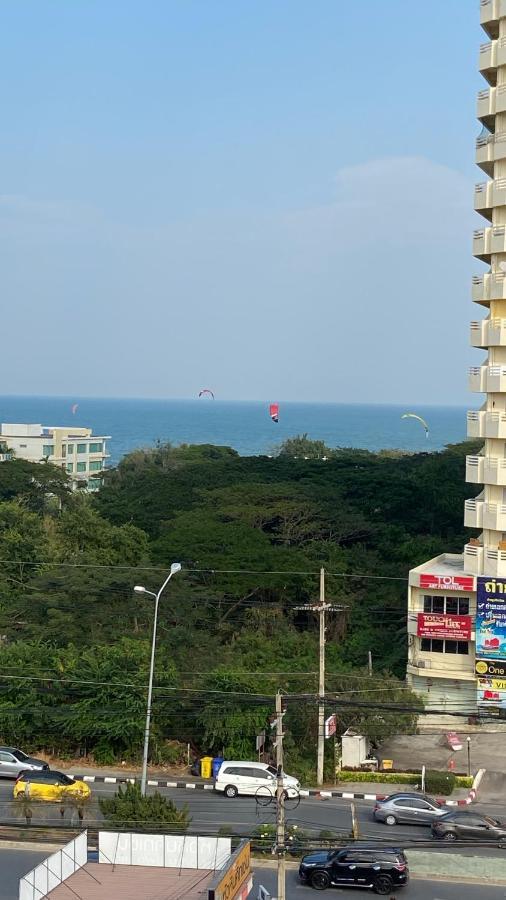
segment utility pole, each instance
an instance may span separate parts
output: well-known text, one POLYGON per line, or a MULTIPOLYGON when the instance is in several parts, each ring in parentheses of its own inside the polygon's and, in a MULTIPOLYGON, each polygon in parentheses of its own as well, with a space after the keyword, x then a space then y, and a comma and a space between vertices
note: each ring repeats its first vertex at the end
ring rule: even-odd
POLYGON ((294 608, 298 610, 306 610, 319 613, 319 675, 318 698, 318 728, 317 751, 317 786, 323 785, 324 767, 325 729, 325 653, 326 633, 325 612, 341 611, 343 607, 335 606, 325 602, 325 569, 321 566, 319 581, 319 603, 314 605, 308 604, 294 608))
POLYGON ((323 785, 324 769, 324 760, 325 738, 324 730, 325 726, 325 640, 326 636, 325 621, 325 612, 326 608, 325 599, 325 571, 323 567, 320 570, 319 606, 319 689, 318 693, 319 699, 318 722, 317 772, 317 786, 323 785))
POLYGON ((285 887, 285 856, 286 852, 285 841, 285 803, 283 771, 283 723, 282 696, 279 690, 276 695, 276 753, 277 775, 276 802, 276 842, 277 864, 277 900, 286 900, 285 887))

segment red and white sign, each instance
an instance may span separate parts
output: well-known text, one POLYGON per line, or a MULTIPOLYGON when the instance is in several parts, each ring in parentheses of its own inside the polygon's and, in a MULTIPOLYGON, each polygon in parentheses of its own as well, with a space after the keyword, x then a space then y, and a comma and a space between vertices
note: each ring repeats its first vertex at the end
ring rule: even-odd
POLYGON ((439 639, 452 638, 458 640, 468 641, 471 640, 471 633, 472 621, 470 616, 460 615, 430 614, 419 613, 417 617, 417 635, 420 637, 426 637, 439 639))
POLYGON ((335 734, 336 734, 337 726, 336 716, 337 715, 333 714, 325 720, 325 738, 328 738, 335 734))
POLYGON ((420 588, 431 589, 457 591, 473 591, 474 585, 474 581, 473 577, 459 576, 442 576, 430 574, 420 574, 420 588))

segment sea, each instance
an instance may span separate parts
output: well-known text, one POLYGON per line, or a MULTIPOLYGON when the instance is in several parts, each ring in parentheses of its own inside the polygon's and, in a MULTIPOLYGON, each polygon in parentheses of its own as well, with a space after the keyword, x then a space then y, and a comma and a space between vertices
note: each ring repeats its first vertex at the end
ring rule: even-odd
POLYGON ((0 422, 90 427, 96 435, 110 435, 107 448, 111 455, 110 465, 116 465, 124 455, 135 449, 151 447, 158 441, 173 443, 205 443, 233 447, 240 455, 274 455, 279 445, 287 438, 306 433, 309 438, 322 440, 330 447, 354 447, 377 451, 383 449, 398 449, 411 452, 440 450, 449 444, 464 440, 466 436, 466 411, 464 407, 424 406, 411 407, 387 405, 280 402, 278 424, 269 419, 269 402, 239 402, 215 400, 208 398, 185 400, 24 396, 2 396, 0 400, 0 422), (402 414, 409 411, 426 419, 430 430, 427 439, 423 426, 416 419, 401 419, 402 414))

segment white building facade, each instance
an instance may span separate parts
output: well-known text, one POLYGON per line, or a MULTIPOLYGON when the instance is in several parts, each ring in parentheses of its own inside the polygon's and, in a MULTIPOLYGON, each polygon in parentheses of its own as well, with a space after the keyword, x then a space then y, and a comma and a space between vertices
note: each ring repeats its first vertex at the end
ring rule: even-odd
POLYGON ((84 488, 95 491, 101 485, 101 476, 106 466, 106 461, 109 455, 106 449, 106 443, 110 436, 93 436, 91 429, 72 426, 44 426, 40 424, 1 423, 0 428, 0 443, 13 452, 15 457, 38 463, 49 463, 63 468, 70 478, 74 488, 84 488))
POLYGON ((477 114, 483 128, 476 145, 476 163, 488 178, 475 187, 475 210, 485 218, 484 226, 474 232, 473 253, 476 258, 486 264, 488 270, 473 278, 472 299, 486 315, 471 323, 470 334, 471 345, 485 352, 485 360, 469 372, 469 390, 486 396, 480 408, 467 413, 467 437, 484 439, 481 452, 466 459, 466 481, 482 488, 476 496, 465 503, 464 518, 465 526, 478 529, 476 537, 470 539, 462 555, 444 554, 410 571, 408 598, 408 683, 423 696, 427 707, 471 713, 486 710, 506 716, 506 0, 480 0, 480 21, 487 38, 479 50, 479 69, 487 84, 478 94, 477 114))

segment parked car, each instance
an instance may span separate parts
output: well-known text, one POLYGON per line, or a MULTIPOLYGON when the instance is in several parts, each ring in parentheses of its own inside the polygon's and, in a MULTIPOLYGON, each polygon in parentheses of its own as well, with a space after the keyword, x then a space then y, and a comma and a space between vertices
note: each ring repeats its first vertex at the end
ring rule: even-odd
POLYGON ((500 846, 506 847, 506 827, 500 821, 488 816, 469 811, 452 811, 437 819, 432 824, 432 833, 434 837, 446 841, 467 840, 500 842, 500 846))
POLYGON ((445 815, 447 808, 436 800, 427 795, 410 792, 398 792, 376 802, 373 812, 374 820, 393 826, 398 823, 411 824, 430 825, 434 819, 445 815))
MULTIPOLYGON (((226 761, 221 766, 216 776, 214 786, 216 791, 223 792, 226 797, 232 798, 238 795, 257 795, 268 799, 270 794, 273 798, 276 791, 277 771, 275 767, 260 762, 226 761)), ((285 774, 283 780, 285 792, 288 797, 297 797, 300 785, 297 779, 285 774)))
POLYGON ((402 850, 395 848, 370 849, 366 848, 349 847, 330 851, 317 851, 302 858, 299 869, 300 882, 311 886, 316 890, 324 890, 330 887, 356 886, 374 889, 377 894, 386 895, 409 882, 409 871, 406 858, 402 850))
POLYGON ((47 769, 39 772, 27 771, 22 772, 16 780, 13 790, 13 795, 15 799, 23 795, 38 800, 53 802, 60 802, 67 797, 73 797, 87 799, 91 793, 89 785, 84 782, 60 772, 47 769))
POLYGON ((27 770, 39 771, 49 769, 49 765, 42 760, 35 758, 29 756, 17 748, 5 747, 0 747, 0 777, 15 779, 22 771, 27 770))

